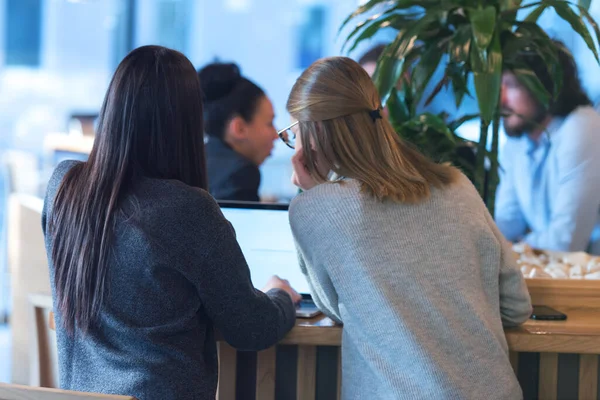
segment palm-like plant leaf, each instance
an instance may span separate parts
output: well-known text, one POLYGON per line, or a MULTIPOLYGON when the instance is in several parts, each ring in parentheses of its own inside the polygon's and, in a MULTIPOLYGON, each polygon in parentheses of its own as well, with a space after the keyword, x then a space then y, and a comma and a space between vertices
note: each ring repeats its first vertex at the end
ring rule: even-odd
POLYGON ((471 30, 469 26, 465 24, 456 29, 455 33, 450 41, 449 48, 450 57, 451 61, 459 65, 469 62, 469 56, 471 48, 471 41, 472 39, 471 30))
POLYGON ((490 123, 498 106, 499 101, 502 77, 502 62, 503 58, 502 51, 500 44, 499 36, 495 35, 492 44, 488 50, 484 64, 480 58, 478 53, 471 51, 471 63, 473 70, 474 81, 481 117, 485 122, 490 123))
POLYGON ((361 6, 346 18, 343 22, 340 28, 340 32, 351 20, 360 15, 368 12, 377 6, 385 3, 389 3, 391 0, 370 0, 365 4, 361 6))
POLYGON ((479 53, 482 63, 485 63, 485 54, 492 40, 496 26, 496 8, 492 6, 488 6, 480 9, 468 9, 468 15, 471 23, 471 27, 475 45, 479 53))
POLYGON ((550 2, 553 7, 559 16, 570 24, 574 31, 578 33, 595 56, 596 61, 600 64, 600 60, 596 46, 588 29, 583 21, 573 10, 567 1, 554 0, 550 2))
POLYGON ((560 64, 556 47, 553 43, 552 39, 536 24, 529 22, 516 23, 518 28, 513 36, 509 36, 505 41, 503 48, 504 54, 513 56, 505 61, 505 69, 525 68, 522 66, 516 67, 513 63, 519 63, 521 55, 525 52, 533 52, 539 56, 547 67, 548 73, 554 84, 553 96, 558 96, 562 87, 562 68, 560 64))
POLYGON ((512 71, 520 82, 525 85, 530 92, 534 94, 535 98, 546 107, 549 105, 550 99, 550 94, 533 71, 524 65, 522 68, 517 68, 512 71))
POLYGON ((526 17, 525 21, 533 23, 536 23, 539 19, 540 17, 547 8, 548 6, 545 4, 541 4, 536 8, 526 17))
POLYGON ((416 98, 416 102, 421 102, 422 97, 433 75, 439 66, 443 53, 441 49, 436 45, 432 45, 422 53, 421 62, 423 64, 423 68, 416 69, 412 75, 413 80, 417 87, 416 98))
POLYGON ((411 22, 407 29, 399 33, 396 38, 386 49, 381 57, 374 75, 374 80, 379 91, 382 101, 382 105, 386 104, 392 89, 397 83, 404 71, 404 67, 406 56, 413 47, 420 32, 428 24, 435 20, 435 15, 429 14, 419 20, 411 22))
POLYGON ((391 27, 392 23, 404 26, 418 18, 422 13, 401 14, 397 15, 392 13, 397 9, 395 8, 387 11, 382 14, 377 14, 358 24, 356 27, 347 38, 343 46, 342 51, 343 51, 348 43, 359 33, 360 33, 349 50, 347 52, 352 52, 361 42, 372 37, 383 28, 391 27))
POLYGON ((578 6, 580 12, 583 17, 588 23, 591 26, 594 31, 596 39, 597 42, 600 43, 600 29, 597 23, 596 22, 589 13, 589 12, 586 7, 578 6))
MULTIPOLYGON (((562 72, 556 47, 549 36, 536 23, 545 10, 551 8, 575 30, 600 64, 597 45, 600 41, 600 28, 588 12, 591 0, 542 0, 523 5, 521 0, 370 0, 347 18, 342 27, 359 15, 365 15, 366 21, 359 23, 349 36, 348 41, 354 40, 353 47, 370 38, 383 29, 394 29, 399 31, 396 37, 387 47, 379 61, 374 79, 384 104, 389 105, 390 119, 401 136, 415 145, 432 158, 439 161, 450 161, 457 165, 471 167, 471 176, 482 194, 486 191, 493 196, 498 178, 496 171, 490 171, 488 185, 483 184, 484 162, 488 161, 493 169, 497 166, 498 135, 500 112, 500 89, 503 70, 511 70, 541 103, 548 104, 560 93, 562 85, 562 72), (453 133, 464 121, 460 120, 446 124, 444 116, 415 115, 415 105, 421 102, 435 71, 441 66, 445 72, 428 95, 425 104, 433 100, 443 88, 452 85, 456 106, 460 105, 465 95, 470 95, 467 83, 473 78, 481 125, 476 161, 466 158, 458 149, 464 149, 465 143, 453 133), (523 55, 535 55, 541 58, 553 83, 553 88, 546 88, 534 70, 523 62, 523 55), (488 132, 490 125, 492 149, 489 154, 486 148, 488 132), (408 74, 412 77, 399 88, 397 82, 408 74), (377 6, 383 9, 377 16, 368 16, 377 6), (532 10, 523 18, 517 11, 532 10)), ((493 211, 493 198, 487 198, 488 205, 493 211)))

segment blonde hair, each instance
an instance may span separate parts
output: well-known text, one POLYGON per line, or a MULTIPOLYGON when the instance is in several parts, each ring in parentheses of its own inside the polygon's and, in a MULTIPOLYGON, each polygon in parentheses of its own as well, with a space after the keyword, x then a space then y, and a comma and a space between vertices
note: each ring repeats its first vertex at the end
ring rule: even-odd
POLYGON ((320 182, 329 181, 323 170, 330 170, 339 176, 355 179, 360 182, 362 190, 380 200, 388 199, 399 202, 416 203, 428 198, 431 192, 431 187, 442 188, 454 182, 459 175, 458 170, 449 165, 435 163, 401 140, 386 118, 372 118, 371 111, 381 109, 379 95, 370 77, 357 62, 345 57, 332 57, 316 61, 296 81, 287 103, 287 111, 299 121, 300 137, 303 147, 303 154, 308 171, 314 179, 320 182))

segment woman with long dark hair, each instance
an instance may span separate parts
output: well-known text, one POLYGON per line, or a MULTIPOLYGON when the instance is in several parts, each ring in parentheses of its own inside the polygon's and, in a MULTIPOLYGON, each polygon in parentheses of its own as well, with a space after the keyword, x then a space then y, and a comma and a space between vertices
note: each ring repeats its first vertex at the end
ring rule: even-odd
POLYGON ((277 343, 294 324, 297 295, 285 281, 273 278, 264 293, 254 289, 248 268, 231 227, 206 189, 201 91, 197 75, 191 63, 181 53, 161 47, 148 46, 135 49, 120 64, 111 82, 101 110, 97 136, 88 162, 61 162, 50 180, 43 213, 43 224, 49 261, 57 328, 60 386, 65 389, 129 395, 142 399, 214 399, 217 385, 217 359, 214 327, 234 347, 249 350, 263 349, 277 343))

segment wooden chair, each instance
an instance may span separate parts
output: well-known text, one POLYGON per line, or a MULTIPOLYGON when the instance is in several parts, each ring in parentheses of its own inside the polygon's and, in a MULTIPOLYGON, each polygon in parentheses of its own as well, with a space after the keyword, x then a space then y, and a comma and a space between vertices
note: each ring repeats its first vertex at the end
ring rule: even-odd
POLYGON ((5 400, 137 400, 133 397, 127 396, 109 395, 78 392, 44 388, 33 387, 0 383, 0 399, 5 400))
POLYGON ((58 355, 56 339, 56 333, 54 327, 54 320, 52 312, 52 298, 50 295, 38 294, 29 294, 29 304, 30 308, 29 312, 31 329, 30 332, 31 337, 29 341, 30 345, 29 352, 29 386, 51 388, 59 388, 58 363, 58 355))
POLYGON ((12 383, 30 385, 29 374, 29 363, 33 325, 31 324, 30 313, 29 295, 33 293, 44 293, 49 294, 51 290, 46 252, 41 224, 41 217, 43 205, 43 200, 32 196, 17 194, 12 194, 9 199, 8 230, 8 256, 11 280, 12 312, 10 316, 12 341, 12 383))

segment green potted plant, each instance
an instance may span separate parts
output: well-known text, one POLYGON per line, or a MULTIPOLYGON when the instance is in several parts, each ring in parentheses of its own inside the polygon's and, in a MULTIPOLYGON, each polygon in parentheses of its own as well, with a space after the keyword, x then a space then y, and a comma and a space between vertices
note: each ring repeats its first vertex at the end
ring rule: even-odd
MULTIPOLYGON (((544 0, 525 5, 519 0, 370 0, 347 18, 342 28, 358 17, 364 17, 347 38, 354 47, 383 29, 395 29, 398 33, 379 59, 374 79, 382 98, 382 104, 388 106, 391 119, 401 135, 411 142, 413 137, 407 134, 406 125, 423 123, 424 117, 414 113, 415 105, 429 102, 446 87, 452 87, 457 108, 466 95, 474 95, 479 108, 480 134, 471 178, 493 214, 496 187, 498 183, 498 140, 501 114, 500 101, 502 74, 504 70, 511 70, 542 104, 547 105, 560 90, 562 73, 555 48, 551 43, 551 39, 536 22, 546 9, 554 9, 584 41, 599 63, 598 49, 593 37, 600 42, 600 29, 588 11, 591 0, 583 0, 576 3, 563 0, 544 0), (536 53, 544 60, 556 84, 551 94, 546 90, 533 70, 519 61, 523 52, 536 53), (426 100, 424 93, 440 64, 444 70, 443 76, 426 100), (410 85, 398 85, 399 80, 410 73, 410 85), (473 79, 475 93, 469 93, 468 82, 473 79), (486 156, 489 160, 489 176, 486 180, 486 156), (377 6, 381 11, 365 19, 377 6), (491 140, 491 151, 486 151, 487 141, 491 140), (487 134, 492 126, 490 139, 487 134)), ((441 134, 450 135, 439 123, 444 119, 437 117, 437 124, 429 124, 430 141, 438 142, 441 134)), ((426 138, 420 137, 420 142, 413 143, 422 149, 426 138)), ((449 123, 451 137, 456 138, 449 123)), ((439 156, 429 154, 438 160, 439 156)))

